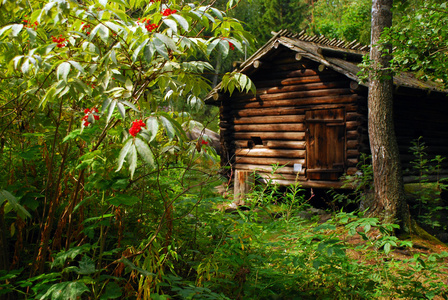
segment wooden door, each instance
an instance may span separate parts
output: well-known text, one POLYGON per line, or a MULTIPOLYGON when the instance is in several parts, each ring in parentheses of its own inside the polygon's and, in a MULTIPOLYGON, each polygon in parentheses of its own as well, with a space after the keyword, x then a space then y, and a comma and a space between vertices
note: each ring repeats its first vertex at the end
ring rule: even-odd
POLYGON ((346 139, 345 134, 345 111, 342 107, 337 109, 313 110, 306 112, 307 138, 306 137, 307 165, 306 175, 308 179, 323 180, 337 180, 343 173, 345 169, 345 143, 346 139))

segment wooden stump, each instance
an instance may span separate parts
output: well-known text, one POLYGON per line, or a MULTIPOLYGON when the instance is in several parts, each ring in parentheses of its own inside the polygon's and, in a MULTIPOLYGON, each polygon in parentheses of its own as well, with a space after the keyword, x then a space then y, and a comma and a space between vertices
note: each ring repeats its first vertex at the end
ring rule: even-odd
POLYGON ((244 205, 244 199, 245 195, 249 192, 252 187, 254 183, 254 178, 251 170, 237 170, 235 171, 234 188, 234 202, 238 205, 244 205))

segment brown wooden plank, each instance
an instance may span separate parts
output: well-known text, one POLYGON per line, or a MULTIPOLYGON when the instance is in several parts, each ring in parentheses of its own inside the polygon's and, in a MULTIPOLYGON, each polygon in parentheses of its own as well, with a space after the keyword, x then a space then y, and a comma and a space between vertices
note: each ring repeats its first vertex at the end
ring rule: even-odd
POLYGON ((292 115, 272 116, 250 117, 238 117, 233 120, 234 124, 257 124, 278 123, 297 123, 304 122, 305 119, 305 115, 301 114, 303 115, 292 115))
POLYGON ((282 107, 268 108, 244 109, 246 108, 238 109, 233 109, 229 107, 226 107, 229 111, 228 115, 232 115, 236 118, 243 117, 266 116, 278 116, 296 114, 300 115, 304 115, 305 111, 312 109, 326 109, 339 108, 344 107, 348 111, 357 111, 357 105, 351 104, 331 104, 327 105, 323 104, 316 104, 310 103, 309 105, 305 105, 298 107, 282 107))
POLYGON ((277 148, 281 148, 300 149, 304 150, 306 146, 306 142, 302 141, 288 141, 278 140, 276 141, 267 141, 266 143, 266 147, 273 149, 277 148))
POLYGON ((234 139, 240 140, 245 139, 249 140, 253 137, 258 137, 262 139, 263 140, 267 139, 271 140, 292 140, 297 141, 304 140, 305 136, 305 132, 237 132, 233 134, 234 139))
POLYGON ((352 130, 356 130, 361 126, 360 122, 356 121, 349 121, 347 122, 346 123, 346 128, 348 131, 352 130))
MULTIPOLYGON (((237 163, 233 166, 238 170, 248 170, 255 171, 272 172, 273 170, 272 166, 264 165, 259 165, 243 164, 237 163)), ((298 173, 294 171, 293 167, 280 167, 282 168, 278 168, 275 172, 277 174, 296 174, 298 173)), ((304 175, 305 174, 305 170, 303 169, 300 173, 300 175, 304 175)))
POLYGON ((318 68, 309 68, 307 69, 295 70, 291 71, 275 72, 266 72, 265 74, 267 78, 289 78, 298 77, 309 76, 322 75, 326 75, 335 74, 335 72, 331 70, 319 71, 318 68))
POLYGON ((336 188, 353 189, 354 187, 350 185, 345 186, 344 187, 345 183, 341 181, 335 181, 313 180, 308 180, 302 176, 296 177, 294 175, 284 174, 276 174, 272 175, 268 173, 257 172, 257 175, 265 179, 265 183, 269 182, 274 183, 281 185, 288 185, 295 184, 297 181, 301 187, 306 188, 325 188, 327 189, 332 188, 336 188))
POLYGON ((356 131, 358 130, 347 130, 346 128, 347 132, 346 130, 347 139, 356 139, 358 138, 360 134, 356 131))
POLYGON ((346 120, 349 121, 367 122, 367 117, 364 115, 357 112, 347 112, 346 116, 346 120))
POLYGON ((302 84, 311 83, 315 83, 325 81, 332 81, 336 80, 341 77, 332 74, 331 75, 325 76, 313 76, 295 77, 283 79, 284 78, 270 80, 260 81, 256 81, 254 82, 257 87, 271 87, 286 86, 302 84))
POLYGON ((346 174, 349 175, 353 175, 359 170, 355 167, 351 167, 347 169, 346 174))
POLYGON ((347 148, 350 149, 357 149, 358 145, 359 147, 359 142, 356 140, 347 140, 347 148))
POLYGON ((295 164, 300 164, 305 165, 305 159, 280 158, 257 157, 237 156, 236 156, 235 161, 235 163, 247 164, 268 165, 278 164, 281 165, 286 165, 291 167, 295 164))
MULTIPOLYGON (((298 141, 278 140, 266 140, 262 141, 264 147, 272 149, 296 149, 305 150, 306 145, 305 141, 298 141)), ((253 141, 251 140, 234 140, 235 145, 239 147, 240 148, 250 148, 255 146, 253 141)))
POLYGON ((234 125, 233 128, 236 132, 248 132, 259 131, 261 132, 266 131, 293 132, 300 132, 305 130, 305 125, 301 123, 286 123, 284 124, 263 124, 245 125, 247 124, 241 125, 234 125))
POLYGON ((235 103, 231 104, 231 106, 238 109, 245 108, 265 108, 269 107, 290 106, 295 106, 325 104, 336 104, 356 102, 358 95, 338 95, 334 94, 336 95, 330 96, 310 97, 294 99, 277 100, 256 102, 242 103, 235 103))
POLYGON ((234 200, 239 202, 240 204, 244 204, 244 201, 245 195, 249 193, 251 189, 254 185, 254 178, 253 174, 249 171, 245 170, 235 170, 234 187, 234 200))
MULTIPOLYGON (((322 81, 314 83, 310 83, 295 85, 282 86, 268 87, 264 87, 257 83, 257 95, 274 94, 284 93, 289 92, 304 91, 319 90, 323 89, 340 88, 347 88, 349 85, 349 81, 345 80, 346 81, 338 81, 322 82, 322 81)), ((240 95, 235 95, 238 100, 240 97, 240 95)), ((241 98, 244 98, 242 94, 241 98)), ((250 97, 250 95, 245 95, 250 97)))
POLYGON ((234 152, 238 156, 264 157, 269 157, 290 158, 305 158, 305 151, 303 150, 291 150, 275 149, 257 148, 254 148, 250 149, 239 149, 234 152))
POLYGON ((248 148, 249 146, 249 140, 241 140, 237 141, 234 141, 235 145, 237 149, 240 148, 248 148))
POLYGON ((346 88, 321 88, 323 89, 311 90, 300 91, 294 92, 283 92, 268 94, 257 94, 256 97, 250 95, 246 97, 232 97, 232 103, 241 103, 259 101, 268 101, 290 99, 299 98, 316 97, 336 95, 348 95, 352 94, 350 89, 346 88))
POLYGON ((360 156, 360 152, 358 150, 354 150, 348 149, 347 152, 347 157, 354 158, 358 157, 360 156))
POLYGON ((351 167, 355 167, 357 166, 359 162, 358 158, 350 158, 352 159, 347 159, 347 166, 351 167))
POLYGON ((301 174, 292 174, 284 174, 286 173, 278 174, 271 174, 271 172, 269 172, 257 171, 257 175, 261 176, 260 177, 268 179, 268 178, 275 179, 286 180, 290 180, 295 181, 297 178, 300 182, 300 180, 306 180, 305 176, 301 174))

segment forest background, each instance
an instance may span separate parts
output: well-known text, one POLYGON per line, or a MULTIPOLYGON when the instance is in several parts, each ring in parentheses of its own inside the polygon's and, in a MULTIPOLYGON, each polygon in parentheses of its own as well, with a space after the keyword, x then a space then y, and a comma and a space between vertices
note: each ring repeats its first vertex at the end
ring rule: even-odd
MULTIPOLYGON (((250 210, 230 215, 216 208, 229 202, 215 193, 213 188, 228 181, 219 175, 219 158, 205 137, 190 142, 185 132, 195 127, 218 129, 217 111, 204 105, 202 99, 211 88, 215 74, 225 82, 224 89, 255 90, 249 78, 232 72, 231 63, 248 56, 268 39, 273 31, 283 29, 369 43, 371 2, 365 0, 343 1, 291 1, 269 0, 203 2, 120 0, 80 1, 48 0, 42 1, 0 0, 0 153, 0 299, 237 299, 307 297, 357 298, 388 297, 446 297, 446 282, 440 280, 446 254, 415 255, 396 261, 390 254, 393 247, 410 248, 411 242, 400 241, 391 234, 396 225, 380 223, 376 218, 359 218, 353 213, 338 212, 328 223, 317 225, 318 217, 306 222, 296 215, 307 206, 307 200, 297 184, 282 192, 278 187, 263 187, 249 195, 250 210), (359 251, 373 263, 360 264, 347 254, 359 251), (366 243, 355 249, 344 237, 360 236, 366 243)), ((394 26, 383 35, 395 48, 392 67, 395 72, 411 70, 421 78, 447 82, 447 3, 443 1, 415 1, 395 4, 394 26)))

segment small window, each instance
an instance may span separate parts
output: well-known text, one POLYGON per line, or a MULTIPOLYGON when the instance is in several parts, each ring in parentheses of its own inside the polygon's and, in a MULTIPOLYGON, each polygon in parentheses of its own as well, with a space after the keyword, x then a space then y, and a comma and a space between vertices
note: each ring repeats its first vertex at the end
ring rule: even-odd
POLYGON ((259 137, 251 137, 251 138, 253 145, 263 145, 263 142, 261 138, 259 137))

